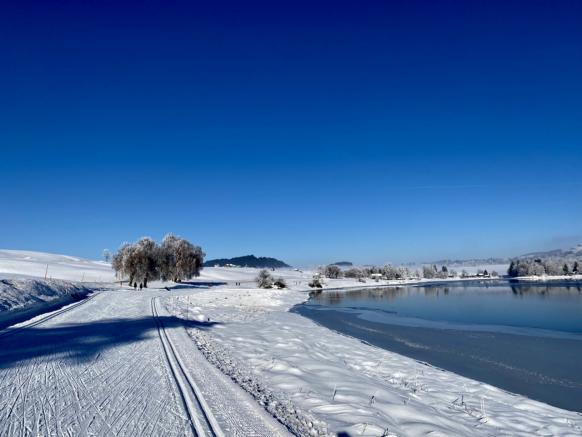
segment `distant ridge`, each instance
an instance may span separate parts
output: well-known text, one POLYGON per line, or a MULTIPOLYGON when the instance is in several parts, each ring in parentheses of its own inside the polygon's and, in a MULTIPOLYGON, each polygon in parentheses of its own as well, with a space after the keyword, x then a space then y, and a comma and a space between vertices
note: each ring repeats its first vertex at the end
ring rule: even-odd
MULTIPOLYGON (((582 245, 578 245, 569 249, 556 249, 544 251, 536 251, 513 257, 503 258, 490 258, 468 259, 443 259, 424 263, 422 264, 427 264, 455 266, 474 266, 494 264, 508 264, 513 259, 563 259, 567 260, 572 259, 577 259, 582 257, 582 245)), ((416 263, 408 263, 408 265, 413 265, 416 263)))
POLYGON ((558 249, 545 251, 533 252, 522 255, 518 257, 518 259, 541 258, 563 258, 578 257, 582 256, 582 245, 578 245, 574 247, 569 249, 558 249))
POLYGON ((353 263, 348 261, 337 261, 339 262, 334 262, 332 265, 343 267, 348 267, 353 266, 353 263))
POLYGON ((257 257, 254 255, 247 255, 238 257, 230 258, 214 259, 204 262, 204 266, 207 267, 221 266, 232 265, 242 267, 267 268, 280 268, 291 267, 283 261, 269 257, 257 257))

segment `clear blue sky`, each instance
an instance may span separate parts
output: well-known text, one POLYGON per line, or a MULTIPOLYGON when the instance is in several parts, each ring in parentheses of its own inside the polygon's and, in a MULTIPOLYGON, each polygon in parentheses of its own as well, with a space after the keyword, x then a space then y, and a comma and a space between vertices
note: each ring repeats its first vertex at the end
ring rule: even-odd
POLYGON ((3 4, 0 20, 0 247, 48 251, 98 258, 103 248, 115 249, 122 241, 174 232, 202 245, 209 257, 253 254, 274 256, 299 265, 346 259, 361 263, 424 260, 446 257, 508 256, 526 251, 573 244, 582 236, 582 1, 495 1, 213 2, 179 2, 65 1, 32 3, 25 0, 3 4))

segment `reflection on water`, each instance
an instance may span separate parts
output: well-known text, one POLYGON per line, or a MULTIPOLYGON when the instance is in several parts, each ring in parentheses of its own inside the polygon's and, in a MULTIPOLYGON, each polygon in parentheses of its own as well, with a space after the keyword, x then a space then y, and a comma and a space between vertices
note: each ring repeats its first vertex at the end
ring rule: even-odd
POLYGON ((325 326, 375 345, 434 365, 559 407, 577 411, 582 411, 582 373, 579 369, 582 358, 582 288, 580 284, 524 284, 499 281, 442 284, 418 287, 408 286, 337 292, 332 291, 315 294, 304 304, 296 306, 293 311, 310 318, 325 326))
MULTIPOLYGON (((519 284, 502 281, 482 281, 480 282, 463 282, 444 285, 412 286, 325 292, 314 295, 306 305, 346 310, 358 310, 362 312, 375 312, 375 321, 382 314, 396 315, 400 318, 412 318, 451 324, 474 325, 491 325, 511 327, 539 329, 572 333, 582 333, 582 288, 580 284, 519 284)), ((396 320, 392 318, 389 323, 408 322, 404 320, 396 320)))

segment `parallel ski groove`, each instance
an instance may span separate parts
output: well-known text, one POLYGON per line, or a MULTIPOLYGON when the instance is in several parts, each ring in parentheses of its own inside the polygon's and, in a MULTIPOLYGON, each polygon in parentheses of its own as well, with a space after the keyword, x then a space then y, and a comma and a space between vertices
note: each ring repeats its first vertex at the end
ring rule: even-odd
POLYGON ((152 298, 151 303, 152 309, 152 313, 156 321, 158 331, 171 372, 179 388, 180 394, 186 410, 191 420, 192 427, 196 436, 205 436, 226 437, 218 424, 195 382, 191 378, 186 371, 178 354, 169 337, 167 336, 163 322, 159 317, 156 305, 156 298, 152 298))

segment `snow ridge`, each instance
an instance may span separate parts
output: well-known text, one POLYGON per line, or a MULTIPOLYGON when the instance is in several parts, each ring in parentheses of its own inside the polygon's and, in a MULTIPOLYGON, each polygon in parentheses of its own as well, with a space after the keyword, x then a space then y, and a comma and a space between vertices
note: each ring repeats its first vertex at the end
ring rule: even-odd
POLYGON ((4 327, 25 320, 43 312, 45 312, 62 305, 73 302, 87 296, 93 290, 85 286, 66 281, 52 280, 20 279, 0 279, 0 327, 4 327))
POLYGON ((289 431, 298 436, 331 436, 336 435, 328 432, 326 423, 316 419, 304 411, 298 408, 282 393, 274 393, 262 383, 248 370, 214 342, 207 338, 206 334, 198 330, 187 329, 188 333, 198 348, 210 363, 216 367, 251 395, 274 417, 287 427, 289 431))

